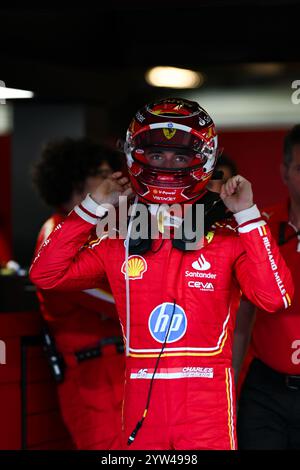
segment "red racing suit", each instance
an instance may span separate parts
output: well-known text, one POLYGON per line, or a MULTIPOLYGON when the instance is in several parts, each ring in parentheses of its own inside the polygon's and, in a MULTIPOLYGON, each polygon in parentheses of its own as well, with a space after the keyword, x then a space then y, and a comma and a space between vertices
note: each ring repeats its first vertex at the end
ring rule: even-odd
POLYGON ((126 305, 126 274, 124 240, 104 238, 92 247, 81 248, 97 221, 96 212, 99 206, 89 196, 70 214, 62 227, 58 227, 41 249, 31 268, 31 279, 41 288, 58 290, 96 288, 106 273, 110 283, 126 339, 126 381, 123 423, 125 443, 145 411, 150 384, 153 384, 147 415, 130 449, 236 449, 235 416, 235 396, 232 367, 232 343, 235 318, 242 290, 253 303, 270 312, 289 306, 293 293, 293 284, 290 273, 273 240, 266 222, 262 220, 256 206, 235 215, 237 224, 216 224, 209 233, 202 249, 184 252, 173 247, 172 240, 153 240, 152 249, 143 256, 131 255, 128 260, 129 294, 126 305), (167 337, 162 355, 162 346, 167 337), (151 383, 155 367, 156 372, 151 383))
MULTIPOLYGON (((99 341, 103 343, 109 338, 120 339, 122 333, 110 288, 107 283, 101 282, 96 289, 74 292, 61 292, 37 289, 42 314, 49 326, 58 350, 62 355, 67 366, 64 382, 58 385, 58 394, 63 418, 77 448, 82 449, 120 449, 122 444, 121 437, 121 414, 124 389, 124 377, 125 371, 124 354, 118 353, 116 344, 104 345, 99 350, 100 356, 78 362, 76 352, 94 348, 98 345, 99 341)), ((65 219, 63 215, 55 214, 44 224, 39 234, 37 244, 37 250, 56 226, 60 226, 65 219)))

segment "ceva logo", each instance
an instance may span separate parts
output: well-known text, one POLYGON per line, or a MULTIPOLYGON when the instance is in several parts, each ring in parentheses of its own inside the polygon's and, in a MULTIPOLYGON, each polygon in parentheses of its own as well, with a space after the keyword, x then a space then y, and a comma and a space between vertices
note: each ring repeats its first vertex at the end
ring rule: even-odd
POLYGON ((172 343, 181 339, 184 335, 186 331, 187 327, 187 318, 184 310, 179 305, 167 302, 161 304, 154 308, 150 315, 148 323, 149 330, 153 338, 157 341, 161 343, 172 343), (167 341, 166 338, 167 332, 168 334, 167 341))

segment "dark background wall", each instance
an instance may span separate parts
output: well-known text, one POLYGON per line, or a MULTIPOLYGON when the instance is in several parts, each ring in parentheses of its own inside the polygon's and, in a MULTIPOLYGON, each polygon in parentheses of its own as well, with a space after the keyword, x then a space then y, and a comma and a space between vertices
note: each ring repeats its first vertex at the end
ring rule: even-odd
POLYGON ((12 182, 12 216, 13 238, 13 254, 15 259, 24 266, 28 266, 31 259, 37 234, 42 224, 50 214, 50 210, 40 202, 31 184, 30 169, 33 161, 39 156, 42 146, 49 140, 67 136, 72 137, 80 137, 85 135, 85 107, 73 105, 54 105, 26 103, 14 105, 14 127, 12 139, 12 160, 11 164, 12 182))
POLYGON ((4 135, 0 135, 0 161, 1 165, 0 172, 0 226, 7 244, 11 244, 10 243, 12 236, 12 231, 11 220, 12 216, 11 211, 11 139, 11 135, 12 134, 8 133, 4 135))

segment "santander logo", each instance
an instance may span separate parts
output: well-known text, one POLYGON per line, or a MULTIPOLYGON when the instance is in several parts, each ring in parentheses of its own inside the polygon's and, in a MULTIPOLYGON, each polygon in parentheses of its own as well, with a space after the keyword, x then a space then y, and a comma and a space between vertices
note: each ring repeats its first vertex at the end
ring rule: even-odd
POLYGON ((200 271, 205 271, 211 268, 211 264, 205 259, 203 254, 201 254, 197 260, 192 263, 192 267, 197 270, 200 271))

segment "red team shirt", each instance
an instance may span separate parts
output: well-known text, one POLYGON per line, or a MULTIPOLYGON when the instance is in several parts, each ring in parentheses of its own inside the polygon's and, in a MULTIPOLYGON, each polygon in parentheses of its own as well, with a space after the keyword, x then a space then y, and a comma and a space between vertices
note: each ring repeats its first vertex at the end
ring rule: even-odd
MULTIPOLYGON (((85 291, 69 292, 46 291, 38 290, 38 295, 43 316, 48 321, 52 331, 56 337, 57 346, 60 351, 67 354, 74 351, 92 345, 101 338, 121 335, 121 331, 117 315, 114 301, 109 284, 104 278, 97 289, 89 289, 85 291)), ((55 214, 45 222, 38 236, 36 247, 36 253, 55 227, 64 222, 65 216, 58 213, 55 214)), ((97 238, 96 234, 90 238, 90 242, 97 238)))
POLYGON ((249 354, 258 358, 271 368, 282 373, 292 375, 300 375, 300 291, 296 291, 300 281, 300 235, 297 236, 297 229, 289 222, 288 207, 288 203, 282 203, 264 210, 262 215, 265 216, 272 233, 275 239, 280 245, 280 251, 289 267, 294 280, 294 284, 296 289, 292 305, 289 309, 283 309, 279 311, 273 316, 258 308, 255 322, 249 354), (282 245, 280 241, 284 242, 282 245))
MULTIPOLYGON (((96 288, 73 292, 63 291, 44 290, 38 289, 37 293, 39 297, 41 312, 48 324, 55 339, 57 348, 64 358, 67 368, 64 382, 59 385, 58 392, 63 417, 77 448, 94 450, 105 449, 121 449, 121 416, 124 382, 124 354, 118 354, 114 344, 104 346, 100 357, 78 363, 74 353, 79 350, 94 347, 101 340, 113 337, 121 337, 122 333, 117 315, 114 301, 108 282, 103 279, 96 288)), ((43 226, 39 234, 36 247, 36 253, 54 228, 62 225, 65 219, 64 215, 54 214, 43 226)), ((87 246, 97 238, 93 231, 83 243, 87 246)))

